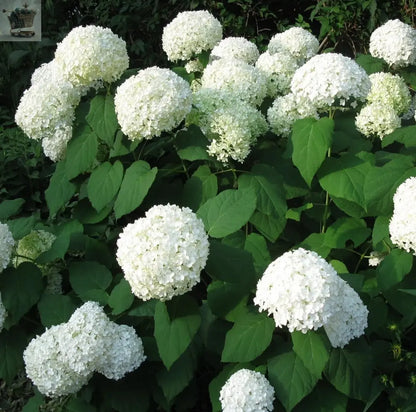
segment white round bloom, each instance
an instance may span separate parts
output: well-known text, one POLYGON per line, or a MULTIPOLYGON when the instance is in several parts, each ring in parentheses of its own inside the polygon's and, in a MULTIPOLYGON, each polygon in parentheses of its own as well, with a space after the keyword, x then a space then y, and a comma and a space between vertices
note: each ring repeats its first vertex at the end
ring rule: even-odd
POLYGON ((364 106, 355 118, 355 124, 357 129, 363 134, 368 137, 377 136, 381 139, 386 135, 391 133, 401 126, 401 120, 394 108, 388 105, 376 102, 364 106))
POLYGON ((209 88, 219 90, 224 90, 233 93, 239 98, 253 105, 260 105, 267 94, 267 78, 260 70, 251 65, 240 60, 229 58, 224 58, 215 60, 206 67, 201 79, 202 88, 209 88))
POLYGON ((290 54, 286 52, 280 52, 273 54, 271 54, 267 51, 260 55, 255 65, 267 78, 267 95, 271 97, 275 97, 282 94, 287 94, 290 90, 290 86, 293 75, 299 66, 296 59, 290 54))
POLYGON ((55 61, 65 77, 75 86, 91 86, 100 80, 109 83, 119 79, 124 71, 129 67, 129 60, 125 41, 115 34, 109 28, 105 28, 98 26, 90 25, 84 27, 80 26, 71 30, 61 43, 58 43, 55 53, 55 61))
POLYGON ((184 294, 200 281, 200 272, 205 266, 207 260, 209 249, 208 237, 205 231, 203 223, 190 209, 168 204, 154 206, 146 212, 146 216, 138 219, 125 227, 117 242, 117 259, 134 294, 142 300, 148 300, 154 298, 164 301, 172 299, 174 296, 184 294))
POLYGON ((369 50, 371 55, 385 60, 390 65, 397 67, 404 67, 410 65, 414 65, 416 62, 416 30, 409 25, 404 23, 397 19, 393 20, 389 20, 383 25, 374 30, 370 37, 370 43, 369 50))
POLYGON ((184 67, 187 73, 190 73, 203 72, 204 68, 204 67, 202 63, 199 59, 194 59, 187 62, 184 67))
POLYGON ((293 27, 283 32, 275 34, 271 39, 268 46, 268 50, 270 54, 278 53, 284 51, 288 52, 298 60, 299 64, 303 64, 307 60, 316 55, 319 49, 319 42, 316 37, 306 30, 300 27, 293 27))
POLYGON ((0 273, 7 267, 10 261, 12 252, 15 242, 12 234, 7 224, 1 223, 0 221, 0 273))
POLYGON ((72 137, 72 125, 64 125, 60 128, 55 130, 55 133, 51 136, 46 136, 41 140, 42 147, 44 154, 54 162, 56 162, 65 158, 66 151, 68 143, 72 137))
POLYGON ((414 206, 416 199, 416 177, 410 177, 398 187, 393 197, 394 209, 392 217, 389 226, 390 236, 392 243, 401 248, 416 255, 416 214, 414 206))
POLYGON ((338 293, 337 296, 338 305, 337 309, 325 324, 324 328, 331 343, 332 347, 340 347, 342 348, 353 339, 362 335, 367 326, 368 310, 355 290, 350 287, 344 280, 339 279, 338 293))
POLYGON ((318 119, 319 116, 315 107, 309 102, 298 98, 294 94, 290 93, 286 95, 277 97, 270 108, 268 110, 267 115, 267 119, 273 132, 284 137, 288 137, 292 131, 292 127, 295 121, 303 118, 312 117, 318 119))
POLYGON ((220 390, 220 400, 223 412, 267 412, 273 410, 274 394, 274 389, 264 375, 258 372, 247 369, 240 369, 229 378, 220 390))
POLYGON ((409 110, 412 100, 410 92, 403 78, 398 75, 394 75, 390 73, 382 72, 370 74, 371 88, 369 93, 367 96, 367 102, 372 103, 378 103, 390 106, 396 111, 399 116, 405 113, 409 110))
POLYGON ((209 57, 213 60, 221 58, 233 58, 244 61, 249 64, 254 64, 259 56, 259 52, 257 46, 252 42, 242 37, 227 37, 222 40, 213 48, 209 57))
POLYGON ((377 267, 384 259, 384 254, 377 251, 372 251, 369 256, 368 261, 369 266, 377 267))
POLYGON ((364 69, 351 59, 340 54, 334 53, 328 53, 314 56, 296 71, 292 79, 291 86, 291 91, 298 96, 310 101, 317 109, 326 110, 334 105, 344 107, 342 108, 356 107, 358 101, 364 101, 367 95, 370 90, 371 84, 370 80, 364 69))
POLYGON ((0 294, 0 332, 2 331, 6 317, 7 317, 7 312, 5 307, 2 301, 1 296, 1 292, 0 294))
POLYGON ((137 75, 129 78, 117 88, 114 101, 117 118, 123 132, 132 140, 150 139, 155 136, 159 136, 163 131, 170 131, 179 125, 191 109, 192 93, 188 83, 171 70, 157 67, 151 67, 140 71, 137 75))
POLYGON ((309 330, 318 328, 324 325, 336 310, 339 278, 334 268, 316 253, 301 248, 285 253, 269 265, 258 283, 254 303, 259 306, 260 311, 266 311, 275 319, 276 328, 287 325, 290 332, 297 330, 305 333, 309 330))
POLYGON ((137 336, 134 328, 126 325, 119 325, 113 322, 109 322, 103 343, 103 354, 100 364, 95 370, 110 379, 118 380, 122 378, 128 373, 138 368, 146 358, 141 338, 137 336))
POLYGON ((197 110, 198 125, 211 142, 208 148, 208 153, 216 158, 223 163, 227 163, 232 159, 242 163, 251 151, 251 147, 256 143, 258 137, 267 131, 267 123, 263 115, 256 108, 241 100, 231 93, 210 89, 201 89, 193 95, 194 99, 193 103, 197 110))
POLYGON ((190 11, 180 12, 168 25, 164 27, 162 37, 162 47, 170 61, 184 60, 188 60, 204 51, 211 50, 222 38, 222 28, 221 23, 208 11, 202 10, 200 11, 190 11))

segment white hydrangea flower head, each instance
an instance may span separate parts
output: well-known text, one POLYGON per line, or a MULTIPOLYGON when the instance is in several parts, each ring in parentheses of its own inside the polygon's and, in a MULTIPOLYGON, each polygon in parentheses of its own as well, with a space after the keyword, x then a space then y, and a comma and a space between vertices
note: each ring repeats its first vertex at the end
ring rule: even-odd
POLYGON ((397 19, 393 20, 389 20, 384 24, 373 31, 370 37, 370 42, 369 51, 372 56, 385 60, 388 64, 397 68, 416 64, 416 30, 409 25, 404 23, 397 19))
POLYGON ((61 43, 58 43, 55 53, 55 61, 65 77, 75 86, 85 86, 90 87, 96 84, 97 81, 102 81, 110 83, 118 80, 129 65, 129 59, 125 41, 115 34, 109 28, 105 28, 98 26, 90 25, 85 27, 80 26, 71 30, 61 43))
POLYGON ((146 212, 145 216, 126 226, 120 235, 117 242, 117 259, 134 294, 142 300, 157 299, 164 301, 172 299, 175 295, 181 295, 192 289, 200 280, 200 272, 205 266, 209 251, 208 237, 205 231, 203 223, 190 208, 167 204, 154 206, 146 212))
POLYGON ((239 98, 253 105, 260 105, 267 94, 267 78, 260 70, 253 66, 240 60, 229 58, 223 58, 211 62, 205 69, 201 79, 202 88, 209 88, 219 90, 224 90, 233 93, 239 98))
POLYGON ((211 60, 214 60, 222 58, 233 58, 244 61, 249 64, 254 64, 259 56, 259 52, 257 46, 252 42, 243 37, 228 37, 221 40, 212 50, 210 56, 211 60))
POLYGON ((260 311, 266 311, 274 318, 276 327, 287 326, 290 332, 297 330, 305 333, 309 330, 315 330, 324 325, 336 310, 339 278, 334 268, 315 252, 300 248, 285 253, 269 265, 258 283, 254 303, 258 306, 260 311))
POLYGON ((123 132, 132 140, 150 139, 166 131, 170 131, 179 125, 191 109, 192 93, 188 83, 171 70, 157 67, 151 67, 142 70, 136 75, 129 78, 117 88, 114 101, 117 118, 123 132))
POLYGON ((416 199, 416 177, 410 177, 401 184, 398 187, 393 197, 394 208, 392 217, 390 221, 389 228, 391 242, 400 248, 416 256, 416 214, 414 206, 416 199))
POLYGON ((274 98, 275 97, 289 93, 292 77, 299 66, 296 59, 290 54, 286 52, 280 52, 273 54, 271 54, 267 51, 260 55, 255 65, 267 78, 267 95, 274 98))
POLYGON ((384 259, 384 254, 377 251, 373 251, 371 252, 370 253, 370 258, 369 256, 368 262, 369 266, 377 267, 384 259))
POLYGON ((65 158, 66 151, 68 142, 71 140, 73 130, 72 125, 64 125, 58 129, 56 129, 54 135, 44 137, 41 142, 44 154, 54 162, 56 162, 65 158))
POLYGON ((188 74, 189 73, 199 73, 203 72, 204 68, 204 67, 200 60, 198 59, 194 59, 187 62, 184 67, 188 74))
POLYGON ((16 258, 13 263, 17 267, 20 263, 28 261, 32 262, 39 256, 50 249, 56 238, 55 234, 42 230, 32 230, 30 233, 18 241, 16 249, 16 258))
POLYGON ((0 222, 0 273, 7 267, 10 261, 13 249, 15 242, 12 234, 7 224, 0 222))
POLYGON ((356 116, 355 123, 357 130, 368 137, 377 136, 381 139, 386 135, 391 133, 401 126, 401 120, 394 108, 391 106, 376 102, 364 106, 356 116))
POLYGON ((367 96, 367 102, 372 103, 380 103, 391 107, 396 111, 398 115, 402 115, 409 110, 412 100, 410 92, 403 78, 398 75, 386 72, 378 72, 370 75, 371 87, 369 94, 367 96))
POLYGON ((0 295, 0 332, 2 331, 6 317, 7 317, 7 311, 5 307, 1 298, 1 292, 0 295))
POLYGON ((265 376, 259 372, 254 371, 247 369, 241 369, 231 375, 220 390, 220 400, 223 412, 266 412, 273 411, 274 393, 274 389, 265 376))
POLYGON ((310 101, 318 110, 327 110, 335 105, 344 109, 356 107, 357 103, 365 100, 371 87, 371 83, 369 77, 363 68, 350 58, 337 53, 328 53, 314 56, 296 71, 292 79, 291 86, 291 91, 298 96, 310 101))
POLYGON ((134 328, 126 325, 119 325, 113 322, 110 322, 103 342, 104 352, 101 363, 97 368, 97 372, 101 373, 109 379, 118 380, 122 378, 128 373, 138 368, 146 358, 141 338, 137 336, 134 328))
POLYGON ((210 13, 204 9, 199 11, 188 11, 180 12, 168 25, 164 27, 162 37, 162 47, 170 61, 185 60, 189 60, 204 51, 209 51, 221 40, 223 35, 221 23, 210 13))
POLYGON ((268 46, 268 50, 270 54, 273 54, 285 51, 289 52, 297 60, 300 65, 312 57, 316 55, 319 49, 319 41, 315 36, 306 30, 300 27, 293 27, 283 32, 275 34, 271 39, 268 46))
POLYGON ((277 97, 270 108, 268 110, 267 115, 267 119, 273 132, 284 137, 288 137, 291 133, 293 124, 297 120, 309 117, 320 118, 316 109, 310 102, 298 98, 294 94, 290 93, 286 95, 277 97))
POLYGON ((338 297, 338 305, 337 309, 325 324, 324 328, 331 343, 332 347, 340 347, 342 348, 353 339, 363 335, 368 323, 367 324, 368 314, 368 309, 363 303, 357 292, 352 288, 343 280, 339 278, 338 297))
POLYGON ((52 398, 72 394, 78 391, 87 383, 93 372, 86 374, 79 373, 74 370, 63 360, 61 350, 66 349, 70 349, 71 343, 70 337, 67 330, 66 324, 63 324, 50 327, 43 334, 32 339, 23 354, 27 377, 33 382, 41 393, 52 398), (64 348, 61 342, 67 342, 64 348))
POLYGON ((245 160, 259 136, 267 131, 268 127, 267 123, 263 115, 256 108, 241 100, 231 93, 212 89, 201 89, 193 95, 193 103, 197 110, 198 125, 211 142, 207 149, 208 153, 224 164, 227 164, 232 159, 241 163, 245 160))

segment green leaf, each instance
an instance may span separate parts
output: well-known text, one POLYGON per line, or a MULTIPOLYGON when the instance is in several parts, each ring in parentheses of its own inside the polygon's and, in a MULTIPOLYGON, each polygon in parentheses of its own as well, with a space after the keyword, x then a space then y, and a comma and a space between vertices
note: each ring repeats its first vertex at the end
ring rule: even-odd
POLYGON ((293 145, 293 150, 292 159, 294 164, 299 170, 306 183, 310 186, 313 178, 325 159, 329 148, 331 147, 334 128, 334 120, 324 117, 318 120, 312 118, 308 118, 296 121, 294 125, 291 137, 293 145))
POLYGON ((375 221, 372 234, 372 240, 373 246, 374 248, 378 244, 384 240, 388 240, 390 238, 389 231, 389 226, 390 218, 386 216, 378 216, 375 221))
POLYGON ((64 412, 96 412, 96 408, 83 399, 72 397, 65 405, 63 411, 64 412))
POLYGON ((177 133, 175 143, 178 156, 183 160, 193 161, 200 160, 206 160, 210 158, 207 152, 207 147, 210 142, 201 131, 198 126, 194 125, 190 125, 187 130, 182 130, 177 133))
POLYGON ((267 243, 264 237, 256 233, 250 233, 246 238, 244 246, 245 250, 251 253, 255 269, 258 274, 262 274, 266 268, 272 261, 267 245, 267 243))
POLYGON ((92 261, 86 261, 82 262, 75 262, 70 265, 69 270, 69 280, 73 289, 83 301, 94 300, 98 301, 103 304, 107 303, 108 296, 105 291, 111 283, 112 279, 112 274, 107 268, 107 267, 99 263, 92 261))
POLYGON ((168 302, 157 302, 155 311, 154 320, 155 321, 154 334, 161 359, 168 371, 173 364, 186 350, 199 329, 201 322, 201 318, 197 304, 189 295, 181 295, 168 302))
POLYGON ((44 399, 42 395, 38 392, 36 394, 29 399, 25 405, 22 410, 22 412, 39 412, 40 408, 40 406, 44 403, 44 399))
POLYGON ((3 200, 0 204, 0 220, 2 221, 6 220, 10 217, 17 214, 18 213, 25 202, 26 201, 22 198, 16 198, 18 199, 8 200, 3 200))
POLYGON ((377 58, 367 54, 359 54, 356 59, 356 61, 360 66, 364 68, 368 75, 379 72, 384 71, 385 65, 385 63, 383 59, 377 58))
POLYGON ((128 309, 129 309, 133 302, 134 296, 131 290, 130 285, 123 277, 118 284, 114 287, 109 297, 108 301, 108 305, 113 309, 112 313, 115 315, 118 315, 128 309))
POLYGON ((208 233, 211 237, 218 238, 224 237, 235 232, 248 222, 256 207, 256 197, 255 193, 252 189, 238 190, 228 189, 209 199, 198 209, 197 214, 202 220, 208 233))
POLYGON ((371 230, 367 228, 365 220, 349 217, 344 217, 336 220, 326 231, 324 243, 327 247, 342 249, 346 247, 346 242, 350 240, 354 243, 354 247, 357 247, 363 243, 371 234, 371 230))
POLYGON ((300 357, 294 352, 287 352, 272 358, 268 360, 268 374, 269 380, 274 387, 278 398, 285 408, 289 412, 305 397, 312 391, 319 378, 311 373, 305 366, 300 357))
POLYGON ((221 359, 222 362, 248 362, 253 360, 263 353, 270 344, 275 327, 275 323, 273 319, 268 317, 266 314, 250 311, 245 313, 238 318, 231 330, 227 333, 221 359))
POLYGON ((113 165, 108 162, 104 162, 93 171, 89 179, 87 188, 88 192, 88 197, 96 211, 99 212, 111 202, 119 190, 123 177, 123 167, 120 161, 117 160, 113 165))
POLYGON ((39 300, 43 290, 42 274, 36 265, 28 262, 24 262, 15 269, 11 268, 4 270, 0 277, 0 282, 1 298, 7 311, 7 315, 4 326, 7 328, 17 323, 39 300))
POLYGON ((412 147, 416 147, 416 125, 411 125, 409 126, 401 127, 397 129, 388 135, 383 138, 381 144, 383 148, 397 141, 398 142, 404 144, 408 148, 412 147))
POLYGON ((98 143, 96 134, 89 129, 89 127, 85 127, 79 135, 72 138, 69 142, 67 148, 65 160, 64 162, 65 166, 66 177, 70 180, 85 172, 91 168, 96 157, 98 148, 98 143))
POLYGON ((347 349, 334 348, 331 352, 329 360, 325 371, 325 375, 329 382, 340 392, 352 398, 366 401, 369 395, 371 386, 372 366, 372 359, 370 350, 363 350, 355 351, 347 349))
POLYGON ((113 205, 110 203, 99 212, 94 209, 88 199, 85 198, 79 201, 74 209, 74 217, 78 219, 81 222, 85 224, 95 224, 100 222, 106 218, 110 214, 113 209, 113 205))
POLYGON ((55 171, 50 180, 49 185, 45 192, 45 196, 46 202, 48 206, 50 216, 54 216, 72 197, 75 193, 76 188, 75 184, 71 183, 66 173, 65 164, 64 162, 58 162, 55 171))
POLYGON ((308 237, 303 240, 298 246, 308 250, 314 251, 320 255, 321 257, 326 258, 331 250, 331 248, 327 246, 324 242, 326 237, 325 233, 311 233, 308 237))
POLYGON ((70 234, 67 233, 63 233, 56 238, 52 244, 50 249, 40 254, 36 260, 36 263, 43 264, 47 263, 52 262, 57 259, 63 259, 68 249, 70 241, 70 234))
POLYGON ((18 373, 24 368, 23 353, 27 345, 27 341, 26 334, 19 328, 16 326, 9 330, 10 331, 3 330, 0 336, 0 378, 5 380, 9 385, 18 373))
POLYGON ((33 228, 39 219, 39 218, 36 214, 31 216, 18 218, 7 221, 7 224, 12 234, 15 241, 19 240, 31 232, 33 228))
POLYGON ((52 326, 67 322, 77 307, 77 304, 74 298, 66 295, 60 295, 44 294, 38 303, 38 308, 42 324, 44 326, 48 328, 52 326))
POLYGON ((316 332, 310 330, 306 333, 296 331, 291 333, 293 345, 293 350, 302 361, 311 374, 319 378, 320 378, 327 362, 329 358, 329 352, 322 337, 316 332))
POLYGON ((114 105, 114 97, 108 94, 106 95, 97 95, 91 100, 89 112, 86 117, 86 120, 92 129, 100 139, 106 142, 109 146, 113 145, 115 134, 118 128, 118 123, 114 105))
POLYGON ((377 267, 377 281, 379 286, 383 291, 387 290, 391 288, 402 281, 405 276, 410 272, 413 264, 413 256, 405 251, 401 249, 396 248, 391 251, 383 260, 377 267))
POLYGON ((115 214, 117 219, 129 213, 138 208, 147 194, 155 179, 157 172, 157 168, 155 167, 151 169, 147 162, 140 160, 131 164, 131 166, 127 169, 121 185, 121 187, 114 205, 115 214))

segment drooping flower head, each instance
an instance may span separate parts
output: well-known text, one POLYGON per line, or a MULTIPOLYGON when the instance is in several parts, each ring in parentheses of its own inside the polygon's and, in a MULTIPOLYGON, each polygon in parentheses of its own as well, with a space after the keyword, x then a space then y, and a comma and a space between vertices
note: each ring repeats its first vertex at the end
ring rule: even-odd
POLYGON ((162 47, 170 61, 185 60, 189 60, 202 52, 211 50, 222 38, 222 25, 212 14, 204 10, 199 11, 190 11, 180 12, 168 25, 164 27, 162 37, 162 47))
POLYGON ((208 237, 205 231, 203 223, 190 209, 168 204, 154 206, 146 212, 145 216, 126 226, 120 235, 117 244, 117 259, 134 294, 142 300, 157 299, 164 301, 172 299, 175 295, 181 295, 192 289, 200 280, 200 272, 205 266, 207 260, 209 249, 208 237))
POLYGON ((370 80, 364 69, 351 59, 340 54, 334 53, 327 53, 314 56, 296 71, 292 79, 291 86, 292 93, 311 102, 318 110, 327 110, 335 105, 343 108, 356 107, 357 103, 365 100, 371 86, 370 80))
POLYGON ((220 400, 223 412, 267 412, 273 410, 274 393, 274 389, 265 376, 259 372, 254 371, 247 369, 240 369, 231 376, 222 387, 220 393, 220 400))
POLYGON ((55 60, 64 76, 75 86, 93 86, 96 82, 101 80, 110 83, 119 79, 124 71, 128 68, 129 60, 125 41, 115 34, 108 28, 104 28, 99 26, 89 25, 89 26, 73 28, 57 47, 55 54, 55 60))
POLYGON ((117 88, 114 101, 118 120, 122 130, 131 140, 151 139, 165 131, 170 131, 179 125, 191 109, 192 93, 188 83, 171 70, 157 67, 151 67, 142 70, 136 75, 129 78, 117 88))
POLYGON ((0 273, 7 267, 10 261, 13 248, 15 242, 12 234, 7 224, 0 223, 0 273))
POLYGON ((398 187, 393 197, 394 208, 392 217, 389 226, 390 236, 392 243, 410 253, 416 254, 416 214, 414 206, 416 199, 416 177, 410 177, 401 184, 398 187))
POLYGON ((244 61, 249 64, 254 64, 259 56, 259 52, 257 46, 252 42, 242 37, 227 37, 222 40, 213 48, 209 57, 213 60, 221 58, 233 58, 244 61))
POLYGON ((389 20, 384 24, 373 31, 370 37, 370 43, 369 50, 371 55, 385 60, 390 65, 397 67, 405 67, 416 63, 416 30, 409 25, 404 23, 397 19, 389 20))

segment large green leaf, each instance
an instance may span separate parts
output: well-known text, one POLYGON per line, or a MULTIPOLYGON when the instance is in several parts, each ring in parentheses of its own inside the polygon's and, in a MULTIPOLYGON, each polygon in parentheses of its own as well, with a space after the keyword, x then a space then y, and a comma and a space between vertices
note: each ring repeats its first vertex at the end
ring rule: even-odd
POLYGON ((244 248, 246 251, 250 252, 253 258, 253 262, 256 272, 260 275, 262 275, 267 266, 270 264, 272 260, 268 248, 267 243, 265 239, 262 235, 256 233, 252 233, 247 236, 245 241, 244 248))
POLYGON ((244 189, 238 190, 228 189, 209 199, 198 209, 197 214, 200 219, 204 222, 205 228, 210 236, 216 238, 221 238, 226 236, 235 232, 248 222, 256 207, 256 195, 253 189, 244 189))
POLYGON ((28 262, 24 262, 15 269, 11 268, 5 270, 0 277, 0 288, 2 301, 7 311, 7 316, 4 325, 7 328, 17 323, 39 300, 43 290, 42 274, 36 265, 28 262))
POLYGON ((377 279, 378 285, 383 291, 389 289, 402 281, 405 276, 410 272, 413 264, 413 256, 405 251, 401 249, 396 248, 391 251, 382 261, 377 268, 377 279))
POLYGON ((383 59, 378 58, 367 54, 359 54, 356 59, 356 62, 366 70, 367 74, 372 74, 378 72, 384 71, 386 64, 383 59))
POLYGON ((115 214, 117 219, 124 215, 129 213, 139 207, 148 192, 154 181, 157 173, 157 168, 155 167, 151 169, 147 162, 140 160, 131 164, 129 168, 127 169, 121 185, 120 190, 116 199, 114 207, 115 214))
POLYGON ((416 147, 416 125, 412 125, 404 127, 400 127, 390 134, 384 137, 381 143, 382 147, 386 147, 396 141, 402 143, 407 147, 416 147))
POLYGON ((8 200, 3 200, 0 204, 0 220, 3 221, 14 215, 18 213, 25 202, 26 201, 22 198, 16 198, 18 199, 8 200))
POLYGON ((312 391, 319 378, 308 370, 299 356, 294 351, 281 354, 268 360, 268 374, 269 380, 275 389, 276 395, 287 411, 291 411, 298 403, 312 391))
POLYGON ((104 162, 93 171, 89 179, 87 188, 88 192, 88 197, 93 207, 99 212, 111 202, 119 190, 123 176, 123 167, 120 161, 117 160, 113 165, 108 162, 104 162))
POLYGON ((349 217, 343 217, 338 219, 330 226, 328 228, 325 234, 324 244, 331 248, 337 248, 341 249, 345 247, 348 240, 353 242, 355 247, 360 245, 371 235, 371 230, 367 228, 365 220, 349 217))
POLYGON ((329 352, 324 340, 317 332, 311 330, 306 333, 296 331, 291 333, 294 352, 299 356, 308 370, 315 376, 320 378, 322 373, 329 358, 329 352))
POLYGON ((292 159, 294 164, 299 170, 306 183, 310 186, 313 178, 323 162, 332 143, 332 139, 334 128, 334 121, 326 117, 317 120, 312 118, 301 119, 294 123, 291 137, 293 145, 293 150, 292 159))
POLYGON ((206 160, 210 158, 207 152, 207 146, 209 145, 209 141, 202 132, 196 125, 190 125, 187 130, 182 130, 177 133, 175 143, 177 152, 179 157, 184 160, 192 161, 201 160, 206 160))
POLYGON ((121 313, 130 308, 134 300, 134 296, 131 290, 130 285, 123 277, 118 284, 114 287, 110 295, 108 300, 108 304, 113 310, 112 314, 117 315, 121 313))
POLYGON ((115 134, 118 128, 118 123, 114 105, 114 97, 108 93, 106 96, 98 95, 93 98, 90 103, 90 110, 86 117, 88 123, 99 138, 106 142, 109 146, 113 145, 115 134))
POLYGON ((59 162, 56 167, 56 169, 50 180, 49 185, 45 192, 45 197, 49 212, 52 217, 71 199, 75 192, 76 188, 74 184, 70 182, 66 172, 65 163, 59 162))
POLYGON ((249 311, 238 317, 233 326, 227 333, 221 359, 222 362, 248 362, 253 360, 263 353, 270 344, 275 327, 275 322, 265 314, 252 311, 249 311))
POLYGON ((42 325, 48 328, 54 325, 60 324, 68 321, 71 316, 77 307, 77 302, 72 296, 64 295, 44 294, 38 303, 38 308, 40 316, 42 323, 42 325))
POLYGON ((23 353, 28 343, 26 335, 19 327, 15 326, 8 331, 4 330, 0 334, 0 378, 5 380, 9 385, 17 374, 24 368, 23 353))
POLYGON ((168 302, 157 302, 155 311, 154 320, 155 321, 154 334, 161 359, 168 370, 174 363, 186 350, 199 329, 201 322, 201 318, 197 304, 189 295, 182 295, 168 302))

